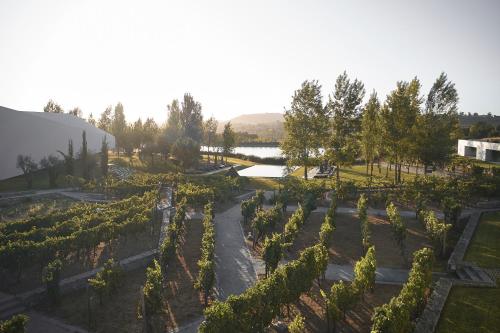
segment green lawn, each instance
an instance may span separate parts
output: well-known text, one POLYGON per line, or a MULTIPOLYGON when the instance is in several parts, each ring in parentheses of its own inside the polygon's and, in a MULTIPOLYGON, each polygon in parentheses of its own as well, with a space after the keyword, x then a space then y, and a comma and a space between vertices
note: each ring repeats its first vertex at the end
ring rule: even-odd
MULTIPOLYGON (((483 333, 492 332, 500 332, 500 288, 484 288, 462 287, 453 287, 448 298, 436 330, 437 333, 460 333, 479 332, 483 333)), ((500 281, 496 281, 498 285, 500 281)))
MULTIPOLYGON (((340 177, 342 181, 354 181, 358 185, 366 186, 369 180, 369 176, 366 172, 366 165, 352 165, 354 166, 340 168, 340 177)), ((393 183, 394 175, 394 171, 389 171, 386 178, 386 168, 381 168, 380 174, 376 165, 375 164, 373 171, 373 185, 382 184, 393 183)), ((410 180, 417 176, 413 173, 407 173, 403 167, 401 175, 402 180, 410 180)), ((303 177, 304 172, 304 168, 300 167, 293 172, 292 175, 298 177, 303 177)))
POLYGON ((500 268, 500 212, 489 212, 487 213, 483 213, 477 229, 474 235, 465 257, 465 260, 473 262, 482 267, 491 268, 500 268))

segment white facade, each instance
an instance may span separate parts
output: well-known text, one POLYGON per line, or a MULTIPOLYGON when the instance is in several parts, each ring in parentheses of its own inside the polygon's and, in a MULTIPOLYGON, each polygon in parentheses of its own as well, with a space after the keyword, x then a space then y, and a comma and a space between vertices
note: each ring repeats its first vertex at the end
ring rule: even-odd
POLYGON ((68 140, 72 139, 75 156, 80 151, 82 140, 82 131, 86 131, 87 144, 90 152, 100 152, 103 137, 105 137, 111 150, 115 147, 115 140, 114 136, 88 123, 84 120, 73 115, 39 112, 17 111, 0 106, 0 179, 5 179, 22 174, 21 170, 16 168, 18 154, 30 155, 37 164, 42 158, 51 154, 63 158, 57 151, 67 152, 68 140))
POLYGON ((479 160, 491 162, 500 162, 500 143, 488 142, 484 141, 472 140, 458 140, 458 155, 463 156, 475 158, 479 160))

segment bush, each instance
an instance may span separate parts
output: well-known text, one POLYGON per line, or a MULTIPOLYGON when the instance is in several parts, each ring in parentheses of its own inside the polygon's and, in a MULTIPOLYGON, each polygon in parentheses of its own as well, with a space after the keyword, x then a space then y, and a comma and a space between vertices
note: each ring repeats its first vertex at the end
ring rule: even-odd
POLYGON ((14 315, 11 319, 3 321, 0 322, 0 333, 24 333, 26 324, 28 322, 29 318, 28 316, 21 314, 19 315, 14 315))
POLYGON ((53 305, 59 304, 60 300, 60 290, 59 286, 60 280, 60 275, 62 268, 62 263, 58 258, 48 264, 45 268, 43 272, 42 280, 46 285, 48 298, 53 305))

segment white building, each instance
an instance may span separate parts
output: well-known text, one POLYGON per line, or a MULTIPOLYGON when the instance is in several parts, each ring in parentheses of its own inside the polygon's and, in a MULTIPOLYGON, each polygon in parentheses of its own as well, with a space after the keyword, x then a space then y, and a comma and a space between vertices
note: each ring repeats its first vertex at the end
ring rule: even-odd
POLYGON ((115 147, 115 140, 114 136, 88 123, 84 120, 73 115, 39 112, 18 111, 0 106, 0 179, 5 179, 22 174, 21 170, 16 168, 17 158, 19 154, 31 156, 35 162, 39 162, 42 158, 51 154, 63 158, 57 151, 67 152, 68 140, 72 139, 75 156, 79 151, 82 143, 82 132, 86 131, 87 144, 90 152, 100 152, 103 137, 105 137, 111 150, 115 147))
POLYGON ((458 140, 458 154, 461 156, 471 157, 480 160, 490 162, 500 162, 500 142, 492 142, 484 140, 458 140))

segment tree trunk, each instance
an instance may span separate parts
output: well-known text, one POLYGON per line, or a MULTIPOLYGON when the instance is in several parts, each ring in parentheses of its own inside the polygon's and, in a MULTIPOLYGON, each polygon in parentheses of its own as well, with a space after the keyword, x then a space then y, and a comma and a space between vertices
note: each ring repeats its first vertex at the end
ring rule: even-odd
POLYGON ((373 176, 374 163, 372 160, 370 170, 370 177, 374 177, 373 176))
POLYGON ((307 180, 308 180, 307 169, 307 163, 305 163, 304 166, 304 179, 307 180))

